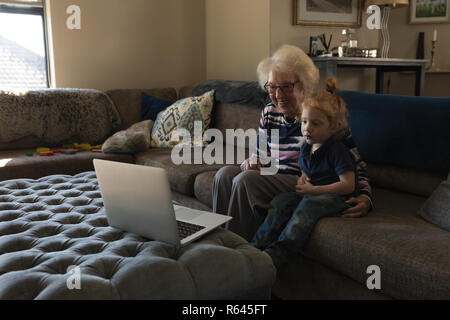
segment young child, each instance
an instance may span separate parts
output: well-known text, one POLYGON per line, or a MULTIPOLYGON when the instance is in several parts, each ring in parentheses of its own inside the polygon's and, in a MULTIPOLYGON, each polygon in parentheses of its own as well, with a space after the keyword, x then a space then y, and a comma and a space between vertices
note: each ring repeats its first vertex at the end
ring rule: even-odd
POLYGON ((257 231, 251 243, 265 253, 277 268, 292 260, 305 245, 316 223, 323 217, 337 217, 349 206, 345 201, 352 196, 357 196, 357 187, 356 166, 354 158, 347 147, 340 140, 348 126, 346 119, 347 115, 346 105, 342 98, 334 94, 337 89, 337 83, 335 78, 331 78, 326 81, 327 89, 314 93, 302 103, 302 109, 297 121, 301 121, 302 134, 305 140, 300 149, 299 164, 302 174, 297 183, 296 192, 280 194, 273 199, 267 216, 264 222, 257 231))

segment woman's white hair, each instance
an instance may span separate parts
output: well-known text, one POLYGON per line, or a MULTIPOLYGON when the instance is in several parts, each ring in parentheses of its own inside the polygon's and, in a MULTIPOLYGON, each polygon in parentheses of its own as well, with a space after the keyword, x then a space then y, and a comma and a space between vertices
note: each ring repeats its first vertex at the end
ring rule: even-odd
POLYGON ((289 45, 283 45, 271 56, 261 61, 258 66, 257 69, 258 82, 263 89, 268 80, 269 72, 273 69, 279 70, 281 72, 294 72, 305 91, 305 95, 309 95, 317 84, 319 79, 319 72, 311 59, 307 56, 303 50, 295 46, 289 45))

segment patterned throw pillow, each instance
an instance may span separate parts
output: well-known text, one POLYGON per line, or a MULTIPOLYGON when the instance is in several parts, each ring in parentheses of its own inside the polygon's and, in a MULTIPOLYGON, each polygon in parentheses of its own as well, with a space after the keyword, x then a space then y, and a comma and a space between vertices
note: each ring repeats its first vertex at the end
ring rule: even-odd
POLYGON ((214 89, 200 96, 196 97, 189 97, 176 102, 165 110, 159 113, 153 127, 151 147, 160 148, 172 148, 179 142, 172 138, 172 134, 178 129, 181 128, 185 129, 189 132, 192 139, 191 145, 202 145, 201 141, 194 141, 194 121, 201 121, 202 125, 202 138, 204 132, 208 128, 211 121, 211 116, 214 100, 214 89))

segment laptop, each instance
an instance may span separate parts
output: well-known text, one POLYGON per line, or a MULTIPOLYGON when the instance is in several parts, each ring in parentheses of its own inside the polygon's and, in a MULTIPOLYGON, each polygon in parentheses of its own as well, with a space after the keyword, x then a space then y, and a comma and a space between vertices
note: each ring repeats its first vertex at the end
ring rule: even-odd
POLYGON ((184 207, 173 203, 167 174, 165 169, 126 163, 94 159, 94 165, 109 225, 150 239, 166 242, 179 247, 184 246, 192 242, 230 220, 229 216, 184 207))

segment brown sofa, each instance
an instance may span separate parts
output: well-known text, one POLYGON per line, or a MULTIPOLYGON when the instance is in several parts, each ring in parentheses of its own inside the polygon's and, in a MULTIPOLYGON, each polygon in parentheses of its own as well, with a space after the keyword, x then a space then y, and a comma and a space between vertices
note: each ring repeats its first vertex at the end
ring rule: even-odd
POLYGON ((82 172, 93 170, 92 159, 97 158, 126 162, 134 162, 134 155, 120 154, 108 154, 88 152, 80 152, 70 155, 60 153, 47 157, 39 156, 36 151, 38 147, 60 148, 65 144, 69 144, 87 142, 94 146, 102 143, 113 132, 119 129, 121 125, 121 118, 109 97, 100 91, 85 89, 57 89, 51 90, 31 91, 21 95, 0 91, 0 181, 22 178, 34 179, 54 174, 67 174, 72 175, 82 172), (27 153, 33 155, 28 157, 27 153))
MULTIPOLYGON (((273 293, 279 298, 294 299, 321 299, 325 298, 350 299, 450 299, 450 232, 432 224, 417 215, 417 211, 448 174, 448 170, 433 170, 429 168, 415 168, 390 161, 388 156, 384 160, 364 158, 367 162, 373 188, 374 208, 368 216, 360 219, 327 218, 320 221, 314 231, 307 246, 294 263, 278 271, 273 293), (381 272, 381 289, 368 290, 367 285, 369 277, 368 266, 377 265, 381 272)), ((167 168, 174 199, 189 207, 209 210, 212 205, 211 193, 214 175, 223 164, 211 165, 173 165, 170 159, 170 150, 151 149, 134 155, 99 155, 104 158, 122 161, 132 161, 138 164, 167 168)), ((248 83, 236 83, 231 87, 215 82, 217 91, 213 117, 213 126, 225 134, 226 128, 241 129, 257 128, 262 105, 250 100, 239 99, 239 88, 248 83), (225 94, 235 89, 236 94, 225 94)), ((120 129, 124 129, 139 121, 140 99, 141 90, 112 90, 106 92, 116 107, 122 119, 120 129)), ((177 96, 175 89, 163 89, 143 90, 151 95, 171 101, 212 88, 207 85, 200 88, 183 88, 177 96)), ((43 163, 58 158, 37 160, 33 163, 23 157, 25 150, 15 151, 6 151, 13 161, 0 170, 9 170, 22 160, 28 168, 44 167, 43 163)), ((383 143, 394 146, 401 142, 384 138, 383 143)), ((70 169, 61 164, 61 173, 71 173, 70 169)), ((44 175, 51 171, 51 164, 45 164, 49 169, 38 173, 44 175)), ((244 93, 254 96, 262 94, 251 90, 244 93)), ((90 162, 89 156, 80 154, 81 160, 90 162)), ((351 110, 352 117, 359 112, 357 108, 351 110)), ((361 147, 366 150, 371 149, 369 144, 361 147)), ((376 109, 363 111, 376 114, 376 109)), ((79 166, 77 170, 93 169, 79 166)), ((428 102, 424 100, 422 108, 426 108, 428 102)), ((366 99, 372 99, 375 95, 369 95, 366 99)), ((364 142, 357 142, 359 148, 364 142)), ((367 118, 370 122, 370 113, 367 118)))

